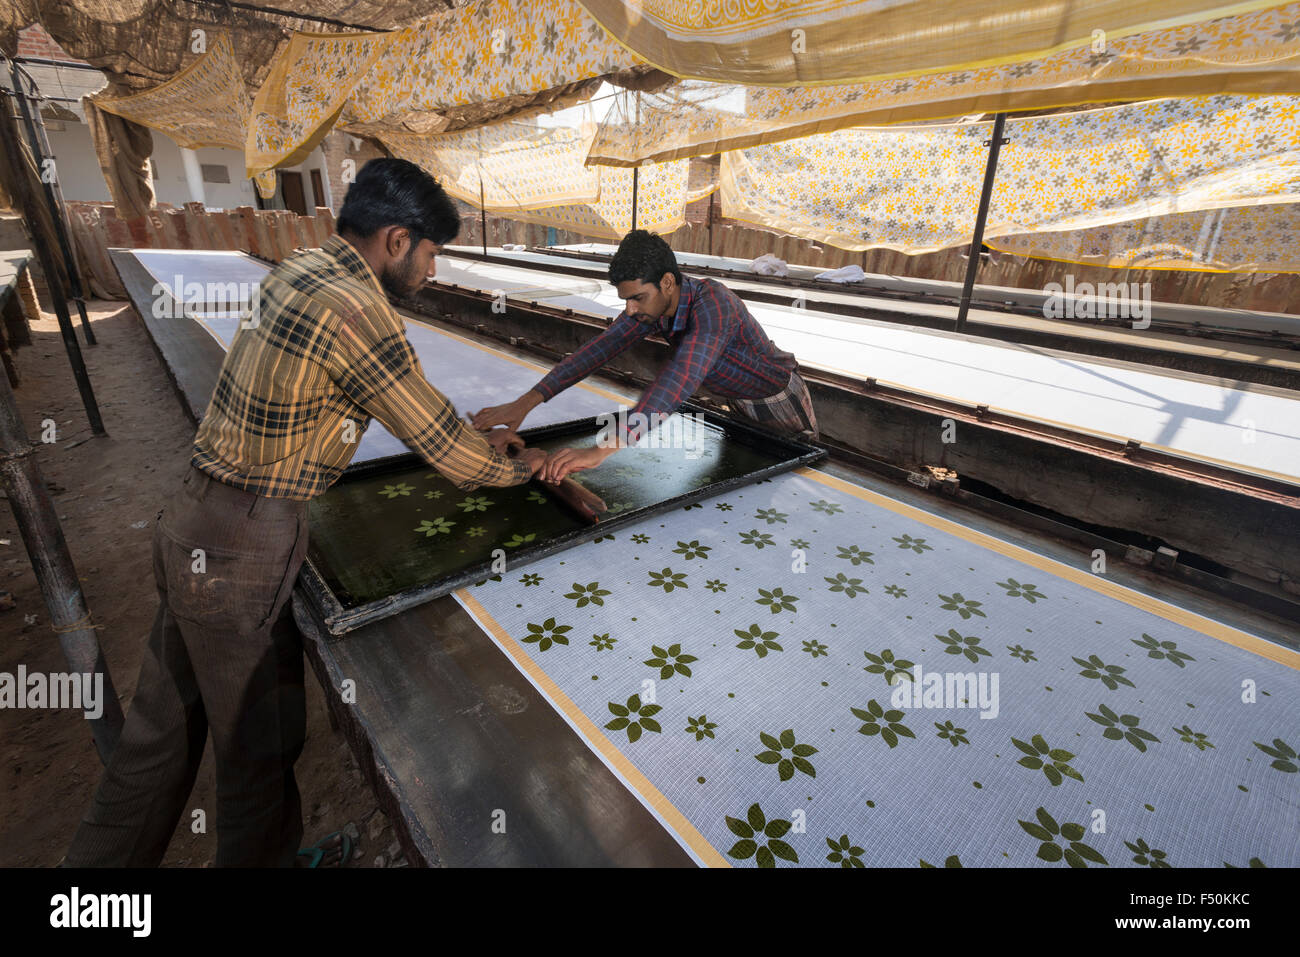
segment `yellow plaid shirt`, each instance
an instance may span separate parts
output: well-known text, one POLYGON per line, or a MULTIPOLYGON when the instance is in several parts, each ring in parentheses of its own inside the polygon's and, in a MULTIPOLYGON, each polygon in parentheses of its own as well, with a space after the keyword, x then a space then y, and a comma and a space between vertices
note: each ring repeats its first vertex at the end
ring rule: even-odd
POLYGON ((523 484, 531 475, 526 465, 495 451, 479 433, 461 421, 451 402, 425 379, 418 358, 405 336, 403 321, 392 309, 373 270, 350 243, 334 235, 321 248, 285 260, 267 275, 260 286, 260 313, 255 323, 241 324, 223 364, 211 401, 196 435, 192 464, 221 482, 268 497, 308 500, 324 491, 340 476, 353 456, 372 415, 460 489, 523 484))

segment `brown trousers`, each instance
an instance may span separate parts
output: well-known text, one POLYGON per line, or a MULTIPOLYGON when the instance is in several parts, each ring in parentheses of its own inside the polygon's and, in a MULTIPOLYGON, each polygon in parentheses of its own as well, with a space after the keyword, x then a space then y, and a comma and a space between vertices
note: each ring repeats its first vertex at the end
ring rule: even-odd
POLYGON ((186 807, 210 730, 216 762, 216 808, 204 808, 207 827, 218 831, 217 866, 292 866, 302 835, 301 805, 293 770, 305 738, 305 698, 301 639, 291 615, 289 599, 307 546, 306 503, 262 497, 222 484, 191 467, 182 486, 160 514, 153 540, 154 571, 160 599, 125 728, 65 860, 66 866, 158 866, 181 817, 192 828, 198 808, 186 807))

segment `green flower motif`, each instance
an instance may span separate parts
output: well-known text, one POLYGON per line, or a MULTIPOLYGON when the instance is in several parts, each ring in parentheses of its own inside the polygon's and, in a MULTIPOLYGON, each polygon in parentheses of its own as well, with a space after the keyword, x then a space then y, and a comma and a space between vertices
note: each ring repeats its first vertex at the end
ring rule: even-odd
POLYGON ((876 700, 872 699, 865 710, 854 708, 850 709, 854 715, 865 722, 859 729, 859 733, 870 736, 880 735, 891 749, 897 746, 899 737, 915 738, 914 733, 901 722, 906 713, 898 709, 884 710, 876 700))
POLYGON ((800 549, 802 550, 810 547, 810 543, 807 541, 800 538, 796 538, 791 540, 790 544, 792 548, 800 549))
POLYGON ((945 652, 953 655, 964 654, 971 662, 978 663, 980 655, 991 656, 991 652, 981 646, 979 638, 974 636, 962 636, 954 629, 950 629, 947 635, 936 634, 935 637, 946 645, 945 652))
POLYGON ((843 511, 842 505, 823 500, 810 503, 812 508, 825 514, 830 515, 843 511))
POLYGON ((760 740, 767 749, 754 757, 763 764, 776 764, 781 782, 792 779, 796 770, 815 778, 816 774, 814 766, 807 759, 817 752, 816 748, 806 744, 797 744, 793 729, 786 729, 778 737, 763 732, 759 733, 760 740), (782 754, 783 750, 791 750, 791 756, 787 757, 782 754))
POLYGON ((1173 664, 1181 668, 1185 667, 1184 660, 1191 661, 1196 660, 1193 656, 1176 650, 1176 643, 1172 641, 1159 641, 1143 632, 1142 640, 1131 639, 1132 643, 1146 650, 1149 658, 1156 659, 1166 658, 1173 664))
POLYGON ((777 858, 798 863, 797 854, 791 846, 781 839, 792 827, 791 821, 780 819, 767 822, 759 804, 755 803, 748 809, 746 821, 726 816, 727 827, 740 839, 727 853, 733 859, 744 860, 754 857, 759 868, 775 868, 777 858), (761 846, 755 838, 767 838, 766 843, 761 846))
POLYGON ((502 577, 499 573, 476 583, 475 583, 474 587, 480 587, 490 581, 494 582, 498 582, 502 581, 502 577))
POLYGON ((603 597, 612 593, 608 590, 600 589, 598 582, 592 582, 585 586, 575 582, 570 593, 566 593, 564 597, 576 600, 576 607, 581 608, 589 604, 600 606, 604 605, 603 597))
POLYGON ((863 669, 869 673, 882 674, 888 684, 895 685, 905 678, 910 681, 915 680, 911 670, 914 666, 914 662, 904 659, 896 659, 891 649, 886 649, 878 656, 868 652, 863 653, 871 663, 863 669))
POLYGON ((523 638, 524 643, 539 643, 539 651, 546 651, 554 644, 568 645, 568 639, 565 633, 571 630, 571 626, 557 626, 554 618, 548 618, 541 624, 527 623, 528 635, 523 638))
POLYGON ((504 542, 505 547, 510 548, 518 547, 532 541, 536 538, 536 533, 529 533, 525 535, 516 534, 512 535, 510 539, 504 542))
POLYGON ((1030 650, 1024 649, 1018 644, 1014 646, 1006 646, 1012 656, 1018 658, 1026 663, 1037 660, 1034 653, 1030 650))
POLYGON ((717 727, 716 723, 706 721, 706 715, 702 714, 699 718, 689 717, 686 732, 694 734, 698 742, 706 738, 714 739, 715 735, 713 729, 717 727))
POLYGON ((799 600, 797 596, 786 595, 780 587, 769 590, 759 589, 760 598, 755 600, 755 603, 768 606, 773 614, 777 614, 784 610, 797 612, 794 602, 799 600))
POLYGON ((905 588, 897 585, 887 585, 884 590, 886 593, 896 598, 903 598, 907 597, 907 592, 905 588))
POLYGON ((667 680, 676 673, 690 678, 692 673, 688 665, 698 660, 695 656, 682 653, 680 644, 674 644, 665 649, 652 645, 652 654, 656 656, 643 662, 649 666, 659 668, 661 680, 667 680))
MULTIPOLYGON (((962 868, 958 855, 954 854, 945 859, 944 868, 962 868)), ((919 864, 921 868, 925 868, 936 869, 935 865, 929 863, 923 859, 919 859, 919 864)))
POLYGON ((864 864, 860 858, 864 852, 863 848, 852 845, 846 833, 837 842, 830 838, 826 838, 826 842, 831 851, 827 856, 827 860, 832 863, 839 863, 842 868, 865 868, 864 864))
POLYGON ((707 559, 712 546, 702 546, 697 540, 693 540, 689 543, 680 541, 676 542, 678 547, 673 550, 673 553, 682 554, 685 559, 707 559))
POLYGON ((758 519, 766 520, 768 524, 783 523, 787 523, 788 517, 788 513, 784 513, 780 512, 775 509, 759 509, 756 513, 754 517, 758 519))
POLYGON ((1036 809, 1037 823, 1020 820, 1019 824, 1028 834, 1041 842, 1036 856, 1040 859, 1052 863, 1064 860, 1073 868, 1086 868, 1086 861, 1108 865, 1107 860, 1098 852, 1081 841, 1086 832, 1082 825, 1075 823, 1058 824, 1042 806, 1036 809), (1070 844, 1064 849, 1055 842, 1058 836, 1070 844))
POLYGON ((733 505, 724 502, 715 504, 715 508, 722 511, 729 511, 733 509, 733 505))
POLYGON ((1074 754, 1062 749, 1051 749, 1041 734, 1031 737, 1031 744, 1012 737, 1014 746, 1025 754, 1017 763, 1031 770, 1042 770, 1051 784, 1056 787, 1061 784, 1065 775, 1083 783, 1083 776, 1067 763, 1074 758, 1074 754))
POLYGON ((837 558, 849 561, 856 566, 863 563, 874 564, 873 556, 873 552, 863 550, 857 545, 849 546, 837 546, 837 558))
MULTIPOLYGON (((1257 868, 1266 869, 1266 866, 1259 857, 1254 857, 1249 860, 1248 865, 1251 868, 1257 868)), ((1232 869, 1237 869, 1236 865, 1232 865, 1226 862, 1223 862, 1225 868, 1232 869)))
POLYGON ((958 612, 964 621, 974 616, 987 617, 985 613, 979 610, 982 603, 977 601, 964 599, 960 592, 954 592, 951 596, 938 595, 945 602, 940 606, 947 610, 954 610, 958 612))
MULTIPOLYGON (((593 543, 598 543, 609 540, 615 540, 615 535, 608 533, 593 539, 593 543)), ((570 475, 571 479, 574 476, 570 475)))
POLYGON ((1138 726, 1140 719, 1133 715, 1118 715, 1104 704, 1099 707, 1099 714, 1084 712, 1089 718, 1104 727, 1103 736, 1110 740, 1126 740, 1141 752, 1148 750, 1144 741, 1160 742, 1156 736, 1138 726))
POLYGON ((603 727, 612 731, 625 730, 630 744, 637 741, 644 731, 661 733, 661 726, 652 717, 662 709, 658 704, 642 704, 639 695, 634 695, 627 700, 626 705, 622 705, 612 702, 607 703, 610 712, 616 716, 603 727))
POLYGON ((531 573, 526 573, 518 580, 526 587, 540 585, 544 579, 539 574, 531 573))
POLYGON ((526 497, 527 501, 539 504, 546 504, 548 500, 544 494, 537 490, 535 489, 529 491, 526 497))
POLYGON ((836 574, 833 578, 828 576, 824 578, 831 586, 828 590, 832 592, 842 592, 852 599, 858 593, 868 593, 868 589, 862 586, 862 578, 848 578, 841 572, 836 574))
POLYGON ((625 502, 616 502, 618 503, 613 503, 608 506, 608 513, 612 516, 632 509, 635 507, 633 503, 625 502))
POLYGON ((1035 603, 1039 599, 1046 599, 1045 595, 1037 591, 1033 584, 1022 584, 1015 579, 1009 577, 1006 582, 998 582, 997 585, 1005 589, 1008 597, 1022 597, 1031 603, 1035 603))
POLYGON ((480 526, 473 526, 466 529, 465 532, 466 536, 472 538, 476 538, 481 536, 486 533, 486 529, 480 526))
POLYGON ((588 643, 595 647, 597 651, 608 650, 612 650, 617 639, 609 637, 609 633, 605 633, 599 635, 593 634, 593 640, 588 643))
POLYGON ((1298 771, 1297 753, 1281 738, 1275 738, 1271 748, 1257 742, 1252 742, 1255 746, 1266 754, 1276 759, 1269 765, 1274 769, 1288 773, 1294 773, 1298 771))
POLYGON ((1122 676, 1126 669, 1119 666, 1105 665, 1096 654, 1090 656, 1086 661, 1077 657, 1072 659, 1084 669, 1079 673, 1087 678, 1100 680, 1110 690, 1115 691, 1120 683, 1135 688, 1133 682, 1122 676))
POLYGON ((754 649, 760 659, 765 657, 769 651, 783 651, 783 647, 774 640, 779 637, 779 633, 763 631, 758 624, 754 624, 746 631, 735 628, 734 633, 742 639, 736 647, 743 649, 754 649))
POLYGON ((389 484, 384 486, 378 493, 385 496, 391 500, 399 496, 409 496, 415 487, 402 482, 395 485, 389 484))
POLYGON ((815 658, 819 656, 828 656, 827 646, 826 646, 815 640, 803 641, 803 651, 810 653, 811 656, 815 658))
POLYGON ((670 568, 665 567, 661 572, 649 572, 650 581, 646 583, 652 587, 662 587, 667 594, 676 588, 689 588, 683 579, 687 577, 686 573, 672 573, 670 568))
POLYGON ((1189 726, 1185 725, 1181 728, 1172 728, 1174 732, 1180 735, 1180 740, 1186 743, 1193 744, 1201 751, 1207 748, 1214 748, 1214 746, 1208 739, 1207 734, 1192 731, 1189 726))
POLYGON ((432 520, 422 520, 419 526, 414 529, 417 533, 422 533, 427 537, 432 537, 438 534, 450 532, 450 529, 457 523, 448 521, 445 519, 440 518, 432 520))
POLYGON ((424 497, 429 500, 435 500, 442 497, 444 493, 442 490, 435 490, 424 493, 424 497))
POLYGON ((767 533, 760 533, 756 528, 748 532, 739 534, 741 541, 745 544, 753 545, 760 550, 767 546, 774 546, 775 543, 771 535, 767 533))
POLYGON ((900 537, 895 537, 892 540, 900 544, 897 546, 901 549, 912 549, 915 553, 920 554, 928 550, 933 550, 932 546, 926 544, 926 539, 922 538, 912 538, 909 534, 905 534, 900 537))
POLYGON ((716 579, 714 580, 707 580, 705 587, 714 593, 725 592, 727 587, 726 583, 716 579))
POLYGON ((937 736, 948 741, 955 747, 964 743, 969 745, 969 740, 965 737, 967 729, 955 727, 952 721, 945 721, 944 723, 934 722, 935 727, 938 729, 937 736))
POLYGON ((493 504, 492 500, 481 496, 470 496, 458 503, 456 506, 466 513, 477 511, 486 511, 489 506, 493 504))
POLYGON ((650 542, 650 537, 647 535, 642 533, 638 533, 631 536, 631 541, 638 544, 646 544, 650 542))
POLYGON ((1172 867, 1163 859, 1167 856, 1164 851, 1151 849, 1143 839, 1138 839, 1136 843, 1125 841, 1125 845, 1135 854, 1133 861, 1141 866, 1146 866, 1154 869, 1172 867))

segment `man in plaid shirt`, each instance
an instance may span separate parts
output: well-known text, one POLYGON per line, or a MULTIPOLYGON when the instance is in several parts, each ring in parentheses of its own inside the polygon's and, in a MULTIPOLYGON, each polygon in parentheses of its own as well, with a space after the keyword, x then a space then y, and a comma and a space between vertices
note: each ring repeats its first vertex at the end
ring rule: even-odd
MULTIPOLYGON (((303 652, 288 601, 307 547, 307 502, 340 477, 372 415, 462 489, 522 484, 540 469, 546 453, 528 449, 513 459, 502 452, 516 437, 500 429, 491 443, 462 423, 448 399, 428 382, 386 295, 406 299, 422 285, 437 254, 459 231, 459 215, 437 181, 408 161, 384 159, 366 164, 347 193, 335 235, 320 248, 285 260, 262 280, 257 319, 241 326, 232 343, 198 433, 185 482, 160 513, 154 534, 154 569, 161 600, 124 730, 66 858, 68 866, 158 866, 184 809, 211 731, 216 765, 217 866, 294 865, 304 826, 293 770, 306 736, 303 652)), ((341 859, 342 839, 323 847, 341 859)))
POLYGON ((571 472, 596 467, 623 445, 635 443, 648 429, 639 423, 661 421, 654 416, 670 414, 700 388, 726 400, 730 409, 774 431, 810 440, 818 438, 816 419, 794 356, 777 348, 748 311, 742 300, 718 281, 683 277, 671 249, 661 236, 635 229, 623 239, 610 265, 610 279, 628 306, 608 329, 554 367, 536 386, 512 402, 478 411, 471 421, 480 430, 503 424, 516 430, 531 410, 582 379, 652 333, 663 335, 675 348, 673 356, 624 421, 621 439, 600 447, 565 449, 552 454, 542 472, 543 480, 558 481, 571 472))

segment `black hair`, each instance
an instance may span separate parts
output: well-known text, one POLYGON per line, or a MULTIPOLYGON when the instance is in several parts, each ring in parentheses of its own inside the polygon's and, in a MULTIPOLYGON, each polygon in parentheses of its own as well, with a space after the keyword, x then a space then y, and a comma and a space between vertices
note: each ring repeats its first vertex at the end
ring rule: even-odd
POLYGON ((337 230, 366 238, 388 225, 408 228, 416 245, 422 238, 439 245, 443 245, 455 238, 460 230, 460 216, 453 202, 434 177, 413 163, 397 158, 378 158, 365 163, 348 190, 337 223, 337 230))
POLYGON ((630 232, 624 237, 610 263, 609 272, 610 282, 615 285, 625 281, 636 280, 657 286, 665 274, 672 274, 679 286, 683 280, 674 253, 665 240, 657 234, 638 229, 630 232))

